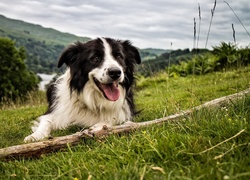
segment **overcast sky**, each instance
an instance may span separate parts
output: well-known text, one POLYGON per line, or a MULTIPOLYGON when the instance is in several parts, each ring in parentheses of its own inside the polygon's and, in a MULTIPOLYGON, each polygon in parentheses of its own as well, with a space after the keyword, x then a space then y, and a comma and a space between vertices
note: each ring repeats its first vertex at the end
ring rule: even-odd
MULTIPOLYGON (((28 22, 42 25, 44 27, 50 27, 63 32, 67 32, 81 36, 86 36, 91 38, 102 37, 110 37, 120 39, 128 39, 132 41, 134 45, 140 48, 145 48, 149 47, 166 49, 193 48, 194 22, 195 17, 196 23, 197 38, 198 40, 199 19, 198 4, 200 4, 201 10, 201 16, 200 33, 198 45, 199 48, 204 48, 208 31, 211 15, 211 10, 214 6, 214 0, 146 0, 142 1, 136 0, 40 0, 0 0, 0 14, 9 18, 22 20, 28 22)), ((242 26, 234 14, 223 0, 217 0, 215 11, 208 42, 207 48, 211 48, 211 46, 218 45, 221 41, 230 42, 234 42, 233 35, 232 24, 234 24, 236 42, 241 46, 249 46, 250 38, 246 31, 242 26)), ((227 0, 227 1, 243 23, 248 32, 250 32, 250 0, 227 0)))

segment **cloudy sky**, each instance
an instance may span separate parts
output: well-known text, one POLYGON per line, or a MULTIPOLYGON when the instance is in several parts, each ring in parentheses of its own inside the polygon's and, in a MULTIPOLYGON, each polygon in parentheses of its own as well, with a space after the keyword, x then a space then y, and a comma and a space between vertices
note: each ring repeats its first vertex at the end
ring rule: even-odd
MULTIPOLYGON (((133 0, 39 0, 0 0, 0 14, 10 18, 17 19, 32 23, 39 24, 45 27, 50 27, 63 32, 67 32, 81 36, 86 36, 91 38, 102 37, 111 37, 119 39, 128 39, 132 41, 134 45, 140 48, 145 48, 150 47, 167 49, 190 48, 194 48, 194 17, 196 20, 196 39, 198 39, 199 19, 198 4, 200 4, 201 12, 200 34, 198 44, 199 49, 205 47, 208 30, 211 17, 211 10, 214 6, 214 0, 143 0, 145 1, 133 0)), ((236 41, 240 47, 249 45, 250 37, 226 3, 222 0, 217 0, 209 38, 207 48, 217 45, 222 41, 229 42, 234 42, 233 35, 232 24, 234 25, 236 41)), ((250 4, 249 0, 227 0, 231 7, 240 19, 250 34, 250 4)))

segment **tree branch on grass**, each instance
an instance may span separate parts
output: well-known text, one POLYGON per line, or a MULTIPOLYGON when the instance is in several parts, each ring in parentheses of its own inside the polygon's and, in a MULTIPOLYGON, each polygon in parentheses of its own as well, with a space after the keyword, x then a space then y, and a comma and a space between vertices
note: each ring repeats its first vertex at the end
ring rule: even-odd
POLYGON ((101 138, 107 136, 111 134, 118 134, 131 131, 142 128, 150 126, 156 124, 162 124, 168 121, 173 121, 187 116, 194 112, 203 108, 210 108, 214 107, 219 106, 226 103, 236 101, 245 97, 245 95, 250 94, 250 87, 244 91, 212 100, 203 104, 181 112, 176 114, 161 118, 149 121, 136 123, 131 122, 109 128, 104 126, 102 130, 94 133, 95 134, 89 134, 87 130, 75 133, 74 134, 65 136, 52 138, 47 140, 25 144, 13 146, 0 149, 0 159, 5 159, 9 160, 17 158, 22 158, 39 157, 43 154, 50 153, 58 150, 63 148, 67 148, 68 145, 76 145, 80 143, 85 139, 95 138, 93 137, 101 138))

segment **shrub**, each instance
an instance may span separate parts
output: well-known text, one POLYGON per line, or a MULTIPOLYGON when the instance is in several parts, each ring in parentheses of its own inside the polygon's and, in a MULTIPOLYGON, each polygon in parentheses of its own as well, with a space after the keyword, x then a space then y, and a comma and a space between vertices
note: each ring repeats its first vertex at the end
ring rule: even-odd
POLYGON ((39 82, 38 77, 32 72, 28 70, 24 62, 24 61, 26 57, 24 48, 16 48, 14 42, 7 38, 1 38, 0 36, 0 70, 1 74, 0 79, 0 102, 2 102, 8 100, 14 100, 17 98, 26 94, 30 91, 36 89, 39 82))
POLYGON ((250 63, 250 50, 248 47, 244 48, 238 49, 236 45, 229 43, 222 42, 219 46, 214 46, 213 49, 212 53, 208 52, 206 53, 198 54, 194 55, 192 59, 184 61, 180 61, 178 65, 173 65, 167 68, 166 71, 169 72, 170 76, 173 76, 173 74, 182 76, 186 76, 189 74, 194 74, 199 75, 222 70, 241 67, 241 66, 245 66, 250 63))

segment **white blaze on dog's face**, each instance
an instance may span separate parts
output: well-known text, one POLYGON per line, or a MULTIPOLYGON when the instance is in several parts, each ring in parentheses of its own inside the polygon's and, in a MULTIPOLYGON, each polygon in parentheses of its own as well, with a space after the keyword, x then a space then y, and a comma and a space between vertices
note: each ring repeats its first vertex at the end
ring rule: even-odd
MULTIPOLYGON (((124 70, 112 54, 112 51, 110 46, 106 40, 102 38, 104 50, 104 56, 102 62, 102 64, 98 67, 94 69, 89 73, 89 77, 90 81, 96 85, 93 86, 96 86, 96 90, 101 91, 101 92, 104 96, 106 98, 111 101, 115 101, 119 99, 120 93, 119 87, 119 83, 123 82, 124 78, 124 70)), ((94 57, 97 58, 101 58, 99 57, 94 57)), ((119 57, 117 58, 121 58, 123 57, 119 57)))

